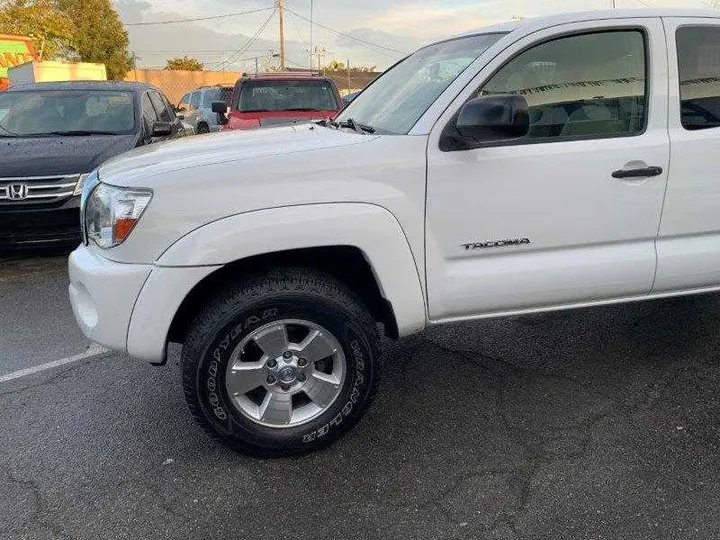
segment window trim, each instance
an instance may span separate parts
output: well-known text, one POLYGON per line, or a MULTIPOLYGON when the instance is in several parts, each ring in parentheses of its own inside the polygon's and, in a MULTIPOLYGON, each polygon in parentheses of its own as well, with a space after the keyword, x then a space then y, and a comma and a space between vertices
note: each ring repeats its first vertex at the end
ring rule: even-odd
POLYGON ((678 24, 675 29, 674 38, 675 54, 677 65, 678 100, 677 102, 679 127, 687 132, 702 132, 707 130, 720 128, 720 125, 716 126, 711 126, 704 128, 689 129, 683 124, 682 113, 682 91, 680 73, 680 52, 678 42, 678 35, 681 30, 690 28, 709 29, 716 29, 720 33, 720 24, 711 24, 706 22, 702 24, 694 23, 690 23, 678 24))
POLYGON ((623 31, 630 32, 639 32, 643 40, 643 49, 645 60, 644 71, 645 83, 644 87, 645 97, 645 116, 643 125, 640 130, 633 132, 601 135, 597 134, 542 138, 526 140, 522 139, 474 144, 468 147, 459 147, 453 143, 447 143, 456 132, 455 125, 461 109, 472 97, 464 101, 442 130, 438 144, 440 151, 445 152, 464 151, 485 148, 547 144, 558 142, 567 142, 639 137, 647 133, 650 116, 650 99, 652 89, 650 85, 650 52, 650 36, 646 27, 637 25, 623 25, 594 29, 571 31, 555 35, 528 45, 515 53, 490 74, 477 88, 479 90, 491 80, 514 59, 535 47, 570 37, 608 33, 623 31))

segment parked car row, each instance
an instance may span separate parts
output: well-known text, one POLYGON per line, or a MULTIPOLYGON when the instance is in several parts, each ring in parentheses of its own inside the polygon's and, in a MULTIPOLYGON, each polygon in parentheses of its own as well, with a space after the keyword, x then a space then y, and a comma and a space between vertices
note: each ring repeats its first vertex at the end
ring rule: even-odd
POLYGON ((162 91, 148 84, 121 82, 71 82, 18 85, 0 94, 0 162, 0 251, 10 248, 34 246, 73 245, 80 241, 79 206, 83 183, 87 174, 109 159, 134 148, 197 133, 202 134, 224 130, 243 130, 333 118, 344 105, 333 80, 316 73, 283 73, 244 76, 233 86, 201 87, 183 96, 178 105, 174 107, 162 91))

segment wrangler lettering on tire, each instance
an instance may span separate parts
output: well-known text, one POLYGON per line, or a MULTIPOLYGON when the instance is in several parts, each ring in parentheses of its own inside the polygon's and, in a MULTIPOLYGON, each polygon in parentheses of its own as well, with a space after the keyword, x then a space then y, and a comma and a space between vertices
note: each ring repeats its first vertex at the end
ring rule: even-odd
POLYGON ((255 456, 280 456, 308 452, 327 446, 354 427, 374 398, 380 381, 381 367, 379 340, 376 324, 358 298, 336 279, 310 269, 280 269, 238 281, 219 293, 193 321, 182 355, 184 391, 191 412, 199 424, 214 438, 236 450, 255 456))

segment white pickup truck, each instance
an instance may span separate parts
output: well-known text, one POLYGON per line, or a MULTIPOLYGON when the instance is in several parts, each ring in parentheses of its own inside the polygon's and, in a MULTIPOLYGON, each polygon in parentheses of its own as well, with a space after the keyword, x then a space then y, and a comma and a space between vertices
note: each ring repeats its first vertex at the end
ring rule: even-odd
POLYGON ((189 408, 201 426, 218 440, 246 454, 272 456, 307 452, 329 444, 355 425, 375 396, 381 375, 380 331, 395 339, 447 322, 649 299, 720 290, 720 13, 654 10, 575 13, 491 27, 426 46, 391 68, 330 122, 187 139, 134 151, 104 164, 86 181, 82 203, 84 242, 70 257, 70 297, 79 325, 91 340, 151 363, 164 364, 168 342, 182 343, 183 385, 189 408))

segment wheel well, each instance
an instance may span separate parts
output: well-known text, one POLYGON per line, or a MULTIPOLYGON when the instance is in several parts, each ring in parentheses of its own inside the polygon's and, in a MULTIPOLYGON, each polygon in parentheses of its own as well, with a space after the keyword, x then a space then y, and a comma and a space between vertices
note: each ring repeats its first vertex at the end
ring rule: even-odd
POLYGON ((181 304, 174 318, 169 331, 168 341, 182 343, 191 323, 210 298, 229 283, 243 275, 260 273, 274 267, 287 266, 312 268, 326 273, 341 281, 351 289, 366 306, 376 321, 383 324, 387 335, 396 340, 398 336, 398 330, 391 304, 382 295, 372 268, 361 250, 351 246, 331 246, 278 252, 255 256, 233 262, 212 273, 194 287, 181 304))

